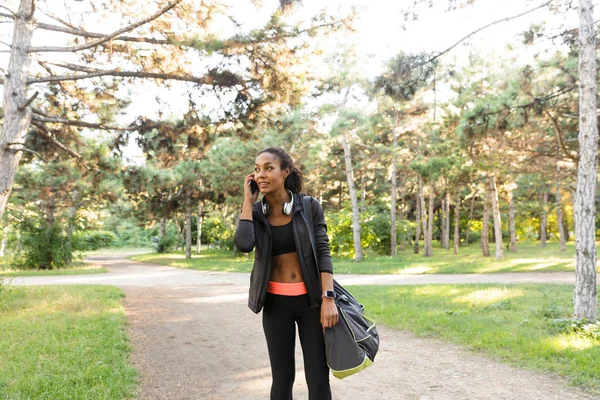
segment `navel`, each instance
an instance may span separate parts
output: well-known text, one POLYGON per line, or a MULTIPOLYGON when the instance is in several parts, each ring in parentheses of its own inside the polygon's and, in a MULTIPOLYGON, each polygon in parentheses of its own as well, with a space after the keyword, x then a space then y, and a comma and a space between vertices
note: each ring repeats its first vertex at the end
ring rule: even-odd
POLYGON ((292 273, 291 276, 292 279, 295 279, 296 278, 296 274, 294 273, 292 273))

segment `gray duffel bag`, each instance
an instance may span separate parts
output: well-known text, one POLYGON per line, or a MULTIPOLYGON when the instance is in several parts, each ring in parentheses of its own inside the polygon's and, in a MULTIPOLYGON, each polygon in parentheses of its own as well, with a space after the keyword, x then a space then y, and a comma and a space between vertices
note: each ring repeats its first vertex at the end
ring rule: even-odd
POLYGON ((373 320, 364 314, 364 306, 357 301, 344 287, 334 280, 334 290, 336 294, 335 302, 339 313, 339 323, 324 331, 327 363, 334 376, 341 379, 354 374, 363 370, 372 364, 379 347, 379 336, 373 320))

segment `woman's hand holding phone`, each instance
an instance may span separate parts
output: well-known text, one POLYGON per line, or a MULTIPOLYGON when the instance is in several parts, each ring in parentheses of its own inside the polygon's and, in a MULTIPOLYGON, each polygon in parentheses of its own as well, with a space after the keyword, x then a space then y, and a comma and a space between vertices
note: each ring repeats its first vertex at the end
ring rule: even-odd
POLYGON ((246 176, 245 180, 244 189, 244 198, 252 203, 253 203, 257 200, 259 192, 258 186, 254 178, 254 173, 253 173, 246 176))

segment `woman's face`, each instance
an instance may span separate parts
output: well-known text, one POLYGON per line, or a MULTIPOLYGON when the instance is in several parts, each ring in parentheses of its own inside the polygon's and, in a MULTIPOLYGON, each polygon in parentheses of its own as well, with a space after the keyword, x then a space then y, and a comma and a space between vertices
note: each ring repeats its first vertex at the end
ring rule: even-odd
POLYGON ((258 155, 255 161, 255 167, 254 171, 255 175, 255 180, 258 185, 260 192, 264 194, 277 192, 279 190, 284 187, 285 178, 289 175, 289 169, 282 170, 280 161, 271 153, 266 152, 258 155))

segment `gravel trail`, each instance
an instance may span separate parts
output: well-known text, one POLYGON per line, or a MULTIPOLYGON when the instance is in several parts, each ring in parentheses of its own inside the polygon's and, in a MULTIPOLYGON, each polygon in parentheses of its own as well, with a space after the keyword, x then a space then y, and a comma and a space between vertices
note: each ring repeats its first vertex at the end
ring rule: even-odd
MULTIPOLYGON (((248 274, 194 271, 128 261, 126 253, 90 256, 89 261, 107 267, 110 273, 94 275, 14 278, 13 283, 27 285, 64 284, 104 284, 119 286, 126 293, 125 306, 129 324, 129 336, 134 348, 132 360, 141 373, 139 400, 267 400, 270 383, 270 371, 260 315, 253 314, 247 307, 248 274)), ((452 344, 431 338, 419 338, 408 332, 392 330, 379 325, 382 343, 374 365, 361 373, 343 380, 332 377, 332 389, 336 400, 398 399, 433 400, 474 399, 542 399, 549 400, 600 399, 568 385, 561 377, 525 371, 491 360, 452 344)), ((520 273, 485 275, 336 275, 341 284, 512 283, 573 283, 573 273, 520 273)), ((300 348, 297 340, 297 371, 294 391, 296 400, 308 400, 300 348)))

